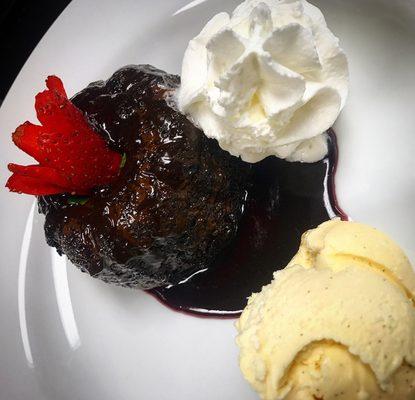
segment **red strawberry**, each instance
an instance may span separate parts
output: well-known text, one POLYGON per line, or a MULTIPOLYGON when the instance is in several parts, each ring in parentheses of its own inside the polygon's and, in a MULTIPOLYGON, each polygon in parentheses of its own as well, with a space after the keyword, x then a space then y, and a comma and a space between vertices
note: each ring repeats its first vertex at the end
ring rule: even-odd
POLYGON ((55 76, 49 76, 46 81, 47 89, 36 96, 35 108, 41 125, 35 125, 27 121, 18 127, 12 136, 14 143, 22 150, 37 160, 40 165, 22 166, 14 164, 9 164, 8 168, 13 173, 6 185, 11 191, 36 195, 47 195, 60 193, 87 194, 95 187, 108 184, 118 176, 122 160, 121 154, 111 150, 104 139, 90 126, 82 112, 71 103, 67 96, 61 80, 55 76))

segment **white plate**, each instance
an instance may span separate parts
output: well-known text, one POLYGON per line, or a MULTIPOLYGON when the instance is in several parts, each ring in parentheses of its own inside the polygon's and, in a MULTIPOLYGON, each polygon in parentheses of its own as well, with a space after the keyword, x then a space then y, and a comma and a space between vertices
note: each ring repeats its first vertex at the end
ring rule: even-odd
MULTIPOLYGON (((126 400, 135 399, 248 400, 257 398, 239 374, 235 342, 233 320, 200 319, 172 312, 144 293, 108 286, 81 273, 71 266, 65 267, 44 242, 41 218, 34 211, 34 221, 28 219, 33 198, 8 193, 3 188, 0 193, 1 246, 2 252, 0 287, 0 400, 126 400)), ((337 125, 340 149, 340 161, 337 183, 340 204, 353 219, 369 223, 389 232, 405 249, 414 261, 415 191, 415 111, 413 97, 415 90, 415 3, 411 0, 315 0, 326 15, 329 25, 340 38, 349 56, 351 69, 351 95, 347 106, 337 125)), ((107 77, 119 67, 131 63, 150 63, 171 72, 179 72, 182 55, 188 40, 197 33, 208 19, 220 10, 231 11, 238 2, 221 0, 199 1, 192 9, 173 15, 186 4, 185 0, 79 0, 71 3, 34 51, 13 86, 0 111, 0 137, 1 183, 7 179, 6 161, 25 162, 29 160, 12 145, 9 134, 22 121, 34 118, 34 95, 44 87, 44 78, 51 73, 62 77, 69 93, 73 94, 91 81, 107 77)))

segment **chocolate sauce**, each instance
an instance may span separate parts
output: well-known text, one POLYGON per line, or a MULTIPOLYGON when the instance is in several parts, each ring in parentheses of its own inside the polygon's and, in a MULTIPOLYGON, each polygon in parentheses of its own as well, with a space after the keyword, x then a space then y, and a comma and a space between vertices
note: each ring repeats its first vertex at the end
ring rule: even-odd
POLYGON ((209 139, 184 116, 166 103, 166 95, 178 87, 180 79, 148 65, 122 67, 108 80, 93 83, 73 98, 74 104, 84 112, 90 122, 115 150, 126 155, 126 161, 117 180, 107 187, 96 188, 83 205, 70 203, 67 195, 39 197, 39 209, 46 215, 45 230, 47 241, 82 270, 106 282, 130 287, 147 289, 167 306, 183 312, 211 316, 237 316, 245 306, 249 296, 270 282, 274 271, 284 268, 296 252, 302 233, 335 216, 346 217, 337 206, 334 189, 334 176, 337 158, 335 132, 329 131, 329 154, 322 161, 310 164, 293 163, 270 157, 258 164, 248 164, 220 149, 216 141, 209 139))
POLYGON ((152 290, 151 293, 171 308, 189 313, 210 316, 238 316, 245 306, 250 295, 261 290, 262 286, 268 284, 272 279, 274 271, 284 268, 297 251, 300 243, 301 235, 306 231, 333 217, 348 219, 336 203, 334 177, 337 160, 337 146, 334 131, 329 131, 329 153, 323 160, 312 164, 287 162, 271 156, 254 166, 254 186, 249 194, 249 201, 236 240, 224 251, 213 265, 192 275, 178 284, 152 290))
POLYGON ((91 275, 106 282, 140 289, 147 289, 176 284, 195 272, 210 266, 220 253, 235 239, 247 200, 246 196, 252 181, 251 166, 221 149, 216 140, 209 139, 182 114, 170 106, 166 101, 179 86, 179 77, 146 65, 130 65, 117 70, 108 80, 93 83, 72 98, 72 102, 84 112, 89 122, 114 150, 125 155, 125 163, 116 179, 108 186, 95 188, 85 203, 76 203, 66 195, 46 196, 39 199, 40 211, 46 214, 45 229, 47 241, 61 253, 65 253, 72 263, 91 275))

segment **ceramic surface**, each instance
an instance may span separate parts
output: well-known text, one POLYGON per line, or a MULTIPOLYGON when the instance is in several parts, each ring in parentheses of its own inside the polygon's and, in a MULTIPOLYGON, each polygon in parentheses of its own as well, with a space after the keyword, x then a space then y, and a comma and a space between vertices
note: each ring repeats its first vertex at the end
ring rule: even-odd
MULTIPOLYGON (((175 398, 185 400, 253 400, 257 398, 239 373, 233 320, 201 319, 170 311, 149 296, 141 292, 108 286, 81 273, 58 256, 44 242, 42 222, 30 197, 10 194, 0 189, 0 246, 2 251, 0 289, 0 400, 170 400, 175 398)), ((415 3, 410 0, 314 0, 326 15, 329 26, 340 38, 350 60, 351 90, 349 101, 336 126, 339 140, 340 154, 337 183, 339 202, 352 219, 372 224, 391 234, 414 260, 415 192, 415 117, 413 97, 415 90, 415 3)), ((11 144, 10 134, 18 124, 28 119, 34 120, 34 95, 44 88, 44 78, 49 74, 56 74, 63 78, 69 94, 73 94, 92 81, 107 77, 119 67, 131 63, 150 63, 171 72, 180 73, 181 59, 187 43, 216 12, 224 10, 231 11, 238 1, 222 0, 195 1, 187 7, 185 0, 74 0, 50 29, 29 59, 14 84, 0 110, 0 183, 7 179, 6 162, 29 162, 27 158, 11 144)))

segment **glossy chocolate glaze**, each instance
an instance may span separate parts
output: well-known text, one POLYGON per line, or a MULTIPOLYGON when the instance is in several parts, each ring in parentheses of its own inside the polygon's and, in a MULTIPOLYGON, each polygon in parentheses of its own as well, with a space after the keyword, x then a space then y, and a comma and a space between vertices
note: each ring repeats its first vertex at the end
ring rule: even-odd
POLYGON ((105 281, 130 287, 153 288, 150 292, 171 308, 194 314, 212 316, 237 316, 246 305, 247 297, 271 281, 273 272, 284 267, 297 251, 302 233, 335 216, 345 217, 336 203, 334 184, 337 150, 334 132, 329 131, 329 153, 324 160, 311 164, 291 163, 272 157, 253 165, 245 163, 221 150, 215 141, 208 139, 181 114, 167 105, 165 95, 179 85, 179 78, 149 66, 128 66, 119 70, 107 81, 94 82, 73 98, 73 102, 81 109, 100 134, 104 136, 113 149, 126 154, 126 163, 118 180, 109 186, 95 190, 85 205, 68 204, 68 195, 39 198, 40 210, 46 214, 45 230, 48 243, 67 255, 72 262, 86 272, 105 281))
POLYGON ((46 214, 45 230, 48 243, 67 255, 74 264, 91 275, 110 283, 131 287, 147 289, 177 283, 196 271, 209 266, 217 256, 236 237, 246 201, 247 191, 251 184, 251 166, 222 150, 214 139, 209 139, 183 115, 168 105, 166 99, 179 85, 179 77, 146 65, 130 65, 117 70, 109 80, 92 83, 73 98, 73 103, 84 112, 89 121, 113 149, 125 155, 126 161, 117 179, 106 187, 96 188, 85 204, 68 204, 68 196, 50 196, 39 199, 41 211, 46 214))
POLYGON ((334 132, 329 131, 329 152, 324 160, 310 164, 292 163, 270 157, 254 166, 254 187, 249 191, 248 202, 238 236, 232 245, 228 247, 210 267, 193 275, 178 285, 155 289, 151 292, 165 304, 177 310, 207 316, 237 316, 245 306, 248 298, 252 293, 260 291, 262 287, 270 282, 274 271, 284 268, 297 251, 300 243, 301 235, 306 231, 333 217, 347 218, 338 206, 336 201, 334 180, 337 158, 336 138, 334 132))

